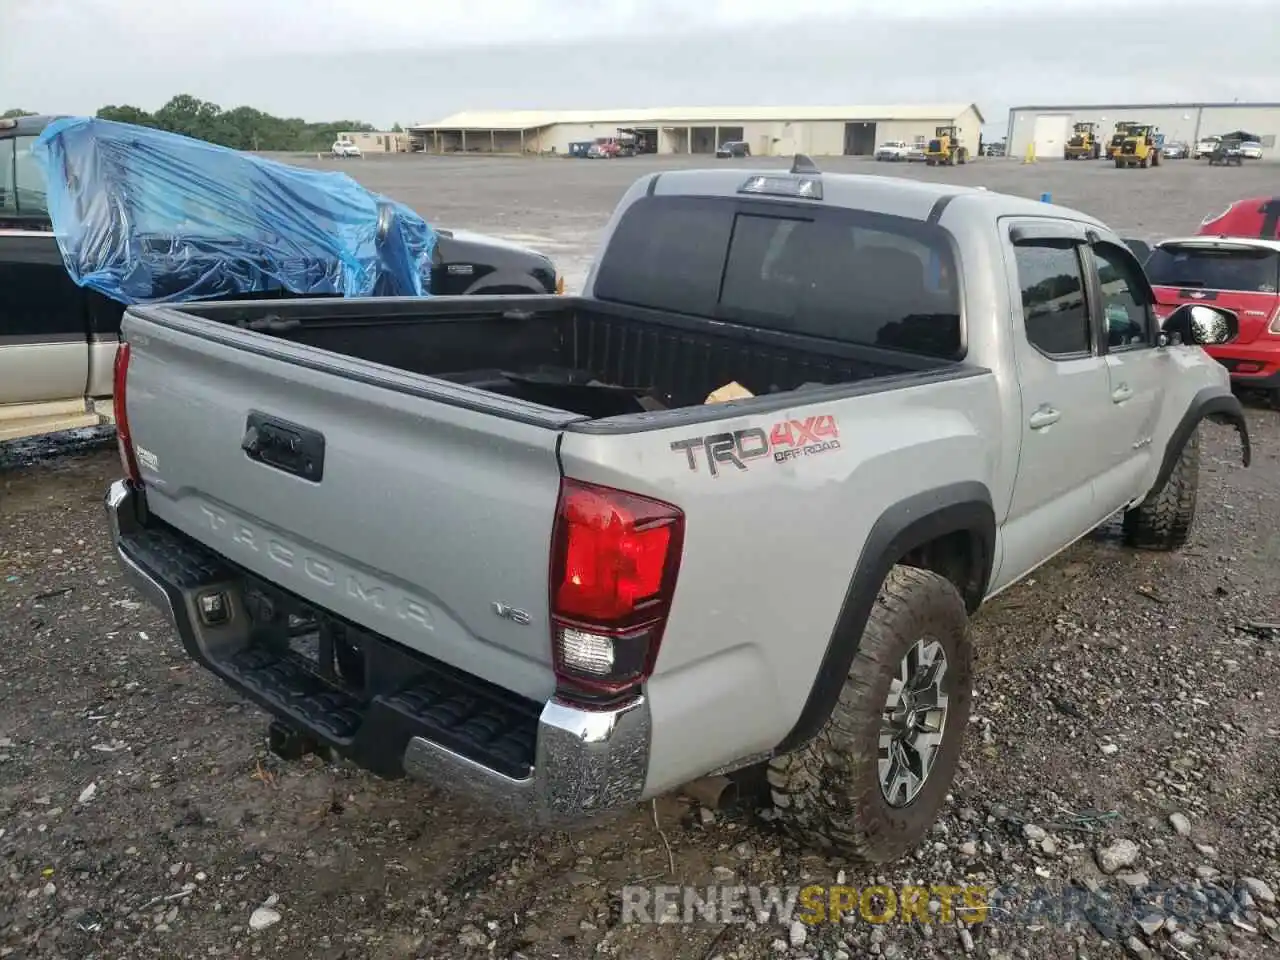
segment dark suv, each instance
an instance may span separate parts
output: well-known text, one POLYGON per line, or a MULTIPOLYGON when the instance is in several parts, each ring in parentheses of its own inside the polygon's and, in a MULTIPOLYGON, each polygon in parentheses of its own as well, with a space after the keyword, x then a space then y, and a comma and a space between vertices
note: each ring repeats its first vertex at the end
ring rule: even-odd
POLYGON ((749 145, 744 141, 728 141, 720 145, 716 152, 716 158, 750 157, 751 153, 749 145))

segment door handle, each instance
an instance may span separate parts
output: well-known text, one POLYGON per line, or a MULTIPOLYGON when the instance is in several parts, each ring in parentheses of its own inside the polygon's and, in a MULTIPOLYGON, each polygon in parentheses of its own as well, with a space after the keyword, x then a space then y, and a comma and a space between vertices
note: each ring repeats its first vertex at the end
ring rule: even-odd
POLYGON ((1059 421, 1061 417, 1061 412, 1046 405, 1040 408, 1030 417, 1029 424, 1033 430, 1038 430, 1043 429, 1059 421))
POLYGON ((1132 398, 1134 394, 1133 390, 1126 384, 1122 384, 1112 392, 1111 397, 1114 403, 1119 404, 1124 402, 1132 398))

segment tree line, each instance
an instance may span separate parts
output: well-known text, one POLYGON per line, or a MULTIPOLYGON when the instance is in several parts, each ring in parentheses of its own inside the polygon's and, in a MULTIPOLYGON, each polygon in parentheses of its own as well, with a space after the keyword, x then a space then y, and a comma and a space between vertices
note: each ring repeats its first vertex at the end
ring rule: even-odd
MULTIPOLYGON (((133 105, 107 105, 96 112, 99 118, 173 132, 236 149, 267 151, 304 151, 327 150, 340 131, 372 131, 376 127, 360 121, 342 120, 313 123, 297 118, 279 118, 246 105, 224 110, 217 104, 186 94, 174 96, 153 114, 133 105)), ((32 116, 32 111, 15 109, 6 111, 0 117, 32 116)), ((400 124, 396 124, 391 131, 401 132, 400 124)))

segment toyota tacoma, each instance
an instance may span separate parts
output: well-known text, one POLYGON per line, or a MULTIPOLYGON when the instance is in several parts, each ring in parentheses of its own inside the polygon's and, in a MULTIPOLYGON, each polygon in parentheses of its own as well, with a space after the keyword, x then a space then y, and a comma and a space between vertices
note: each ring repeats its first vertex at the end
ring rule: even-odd
POLYGON ((115 404, 124 476, 105 494, 112 538, 128 580, 166 614, 188 656, 272 715, 272 746, 282 754, 337 753, 384 777, 418 777, 527 822, 558 823, 628 806, 712 773, 762 770, 781 821, 802 841, 872 863, 899 858, 926 833, 953 781, 972 701, 971 613, 1118 512, 1131 546, 1168 551, 1187 542, 1195 514, 1202 420, 1234 424, 1248 465, 1248 430, 1225 370, 1200 348, 1234 336, 1236 316, 1207 304, 1184 305, 1157 324, 1151 286, 1124 242, 1100 221, 1065 208, 948 184, 823 173, 802 156, 789 171, 689 170, 645 175, 619 201, 581 296, 257 302, 130 307, 116 369, 115 404))

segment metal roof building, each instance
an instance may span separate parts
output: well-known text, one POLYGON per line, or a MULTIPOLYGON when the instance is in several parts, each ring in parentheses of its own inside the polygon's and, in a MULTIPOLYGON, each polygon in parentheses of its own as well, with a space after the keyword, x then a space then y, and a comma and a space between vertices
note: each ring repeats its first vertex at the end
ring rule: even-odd
POLYGON ((983 117, 977 106, 970 103, 869 106, 819 106, 785 107, 763 106, 684 107, 602 110, 463 111, 435 122, 410 125, 415 148, 429 152, 566 153, 571 143, 633 136, 643 152, 670 154, 709 154, 726 141, 746 141, 754 155, 871 155, 878 144, 887 140, 919 142, 932 138, 938 125, 958 125, 961 142, 975 155, 983 117))
POLYGON ((1122 121, 1153 124, 1167 141, 1179 141, 1190 144, 1201 138, 1241 130, 1252 132, 1259 137, 1266 157, 1280 157, 1276 142, 1280 129, 1280 103, 1206 103, 1180 103, 1032 106, 1013 107, 1009 112, 1007 155, 1018 157, 1025 156, 1029 146, 1034 145, 1037 159, 1062 158, 1064 146, 1076 122, 1097 122, 1103 137, 1109 139, 1116 123, 1122 121))

